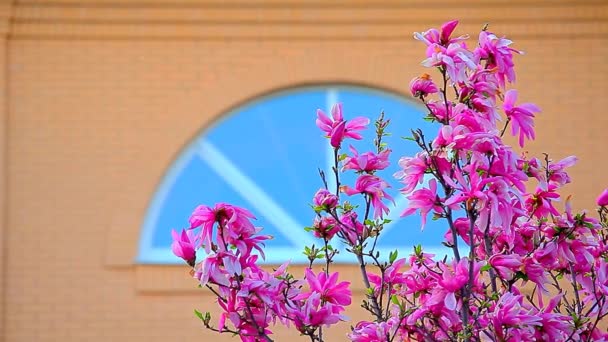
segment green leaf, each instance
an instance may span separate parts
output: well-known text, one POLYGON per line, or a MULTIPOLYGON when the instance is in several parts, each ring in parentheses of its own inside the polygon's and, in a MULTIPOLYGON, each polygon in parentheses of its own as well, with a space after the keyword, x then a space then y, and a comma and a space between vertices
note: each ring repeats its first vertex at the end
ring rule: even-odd
POLYGON ((389 261, 391 264, 397 259, 398 255, 398 250, 393 251, 395 252, 390 252, 389 257, 389 261))
POLYGON ((400 303, 398 297, 396 295, 392 295, 391 298, 391 302, 396 305, 400 305, 400 303))
POLYGON ((481 272, 488 271, 493 267, 489 264, 485 264, 487 265, 482 266, 480 269, 481 272))
POLYGON ((205 319, 205 318, 202 313, 195 309, 194 308, 194 312, 197 317, 202 321, 206 320, 205 319))

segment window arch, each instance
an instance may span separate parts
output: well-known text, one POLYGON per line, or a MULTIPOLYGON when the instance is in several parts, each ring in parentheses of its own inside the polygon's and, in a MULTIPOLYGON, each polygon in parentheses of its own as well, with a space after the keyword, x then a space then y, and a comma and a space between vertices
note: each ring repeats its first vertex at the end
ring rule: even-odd
MULTIPOLYGON (((266 263, 281 263, 288 259, 295 263, 307 261, 302 252, 304 245, 317 242, 312 235, 304 231, 303 227, 312 225, 314 214, 309 205, 315 192, 322 186, 317 169, 322 169, 330 176, 333 154, 315 123, 316 108, 330 108, 333 103, 344 102, 345 119, 363 115, 374 118, 383 110, 391 121, 388 131, 394 133, 385 139, 392 150, 390 167, 380 174, 389 181, 396 204, 391 213, 392 222, 386 225, 377 244, 383 255, 399 247, 402 256, 410 253, 413 245, 423 243, 427 251, 445 255, 441 242, 446 229, 438 221, 429 221, 423 233, 419 216, 399 217, 408 202, 398 191, 400 185, 391 175, 398 170, 396 162, 400 156, 415 154, 418 150, 414 143, 400 138, 409 135, 411 129, 419 128, 428 133, 434 133, 430 123, 423 120, 425 113, 417 106, 395 94, 368 88, 343 85, 301 87, 273 93, 239 107, 215 122, 191 141, 179 154, 165 174, 150 203, 144 221, 137 259, 139 263, 169 264, 182 262, 171 253, 171 229, 179 230, 187 225, 192 210, 199 204, 212 205, 218 202, 227 202, 247 208, 258 217, 256 224, 265 228, 263 233, 273 235, 274 239, 266 242, 266 263)), ((371 150, 369 143, 374 133, 372 127, 365 132, 366 141, 347 141, 361 151, 371 150)), ((336 262, 351 262, 351 256, 344 253, 337 256, 336 262)), ((343 184, 353 183, 355 175, 345 176, 343 184)))

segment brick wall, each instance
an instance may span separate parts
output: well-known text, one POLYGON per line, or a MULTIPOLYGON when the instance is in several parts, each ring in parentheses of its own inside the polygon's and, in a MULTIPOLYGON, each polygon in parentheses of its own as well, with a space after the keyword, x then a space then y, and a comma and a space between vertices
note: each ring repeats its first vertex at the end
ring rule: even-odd
MULTIPOLYGON (((0 269, 0 341, 176 341, 184 339, 227 340, 202 330, 191 313, 194 307, 204 311, 212 307, 211 298, 196 290, 184 267, 144 266, 133 263, 144 212, 159 180, 181 147, 213 120, 232 107, 274 90, 305 84, 325 82, 347 82, 403 92, 409 79, 424 70, 418 66, 423 54, 422 46, 411 39, 411 34, 455 17, 463 21, 459 32, 474 32, 488 20, 496 33, 507 33, 527 55, 518 58, 518 87, 523 101, 536 102, 544 109, 538 120, 537 141, 528 148, 533 153, 548 152, 557 159, 575 153, 582 161, 571 171, 575 183, 565 189, 574 195, 576 207, 590 207, 599 188, 608 185, 603 152, 608 143, 606 132, 608 121, 603 109, 607 107, 608 5, 604 1, 470 0, 455 2, 436 0, 384 0, 366 8, 367 1, 241 0, 230 3, 212 0, 89 0, 24 0, 2 3, 0 19, 4 19, 8 39, 0 39, 0 82, 5 85, 0 100, 0 241, 2 245, 0 269)), ((330 331, 331 340, 340 340, 349 324, 330 331)), ((295 333, 278 330, 278 342, 295 333)), ((349 315, 355 319, 363 317, 356 305, 349 315)), ((355 270, 341 267, 356 282, 355 270)))

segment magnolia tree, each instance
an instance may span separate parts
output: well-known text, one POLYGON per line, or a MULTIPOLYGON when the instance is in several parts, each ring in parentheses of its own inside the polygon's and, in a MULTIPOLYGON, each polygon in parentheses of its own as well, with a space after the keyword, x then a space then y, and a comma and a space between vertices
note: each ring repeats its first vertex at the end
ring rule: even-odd
POLYGON ((444 243, 450 257, 436 257, 417 245, 407 259, 398 259, 398 251, 382 257, 375 246, 391 207, 387 183, 376 172, 388 168, 390 151, 383 142, 389 121, 381 115, 375 122, 374 150, 360 153, 352 147, 344 154, 346 139, 363 139, 360 133, 371 122, 366 118, 344 119, 342 104, 333 105, 330 116, 318 109, 316 124, 329 140, 335 156, 332 175, 320 174, 324 186, 313 196, 314 222, 307 230, 319 240, 318 246, 304 248, 310 262, 301 280, 288 272, 286 263, 270 272, 257 265, 264 256, 263 243, 270 238, 251 222, 255 218, 248 210, 224 203, 197 207, 190 218, 190 228, 174 235, 173 251, 193 268, 194 279, 216 296, 221 313, 217 321, 208 313, 195 312, 208 330, 237 335, 244 341, 272 341, 272 328, 278 323, 295 330, 312 341, 324 341, 324 329, 348 319, 342 314, 352 301, 351 285, 330 268, 337 253, 350 253, 359 266, 366 297, 361 306, 371 314, 368 321, 354 322, 348 338, 355 341, 608 341, 608 334, 597 326, 608 313, 608 252, 607 243, 608 189, 597 198, 599 218, 590 217, 587 212, 574 213, 568 197, 561 212, 554 204, 560 199, 559 189, 571 181, 565 170, 576 162, 575 156, 555 162, 546 155, 539 159, 521 155, 502 141, 507 131, 517 138, 520 147, 535 137, 534 117, 540 110, 535 104, 518 102, 518 90, 508 88, 515 80, 513 56, 522 52, 511 48, 512 42, 482 29, 475 44, 466 44, 467 36, 453 37, 456 20, 413 36, 427 47, 423 65, 437 72, 437 83, 426 73, 410 82, 410 93, 428 110, 427 119, 437 123, 437 133, 429 138, 417 129, 409 139, 421 149, 415 156, 402 156, 395 176, 404 184, 400 191, 410 202, 403 215, 421 214, 423 227, 428 215, 445 223, 444 243), (352 171, 358 176, 352 185, 341 184, 341 174, 352 171), (337 240, 347 246, 343 252, 331 247, 337 240), (319 272, 311 269, 315 260, 324 264, 319 272), (357 206, 346 200, 358 196, 362 204, 357 206), (336 187, 328 188, 326 177, 332 177, 336 187))

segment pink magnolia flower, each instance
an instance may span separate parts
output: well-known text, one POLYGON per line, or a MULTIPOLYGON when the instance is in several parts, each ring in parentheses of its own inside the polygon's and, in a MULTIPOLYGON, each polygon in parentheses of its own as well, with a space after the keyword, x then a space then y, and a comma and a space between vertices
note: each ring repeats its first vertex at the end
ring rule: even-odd
POLYGON ((346 319, 340 314, 344 309, 343 307, 327 302, 322 302, 320 293, 313 293, 298 306, 290 307, 287 310, 293 321, 296 328, 301 332, 305 332, 306 327, 311 327, 330 326, 346 319))
POLYGON ((566 168, 574 166, 579 159, 575 156, 570 156, 558 161, 560 162, 550 163, 548 169, 549 173, 549 177, 548 181, 553 183, 559 186, 562 186, 571 182, 570 176, 568 174, 565 170, 566 168))
MULTIPOLYGON (((463 258, 458 262, 454 261, 452 267, 450 267, 444 263, 440 263, 439 266, 442 272, 437 274, 433 273, 430 275, 437 278, 437 287, 433 289, 432 294, 426 303, 426 305, 433 306, 439 304, 441 304, 451 311, 456 310, 458 303, 455 295, 464 285, 468 283, 469 277, 469 262, 467 258, 463 258)), ((477 269, 474 276, 477 277, 479 273, 477 269)), ((475 279, 473 283, 477 282, 475 279)))
POLYGON ((469 150, 480 153, 485 154, 495 155, 497 150, 501 147, 502 143, 499 137, 491 133, 479 132, 472 132, 456 137, 455 136, 453 148, 461 150, 469 150))
POLYGON ((418 77, 414 78, 410 83, 410 90, 413 96, 417 98, 421 97, 425 97, 430 94, 436 93, 439 91, 435 83, 431 80, 431 76, 425 73, 418 77))
POLYGON ((341 216, 340 219, 341 224, 339 225, 341 233, 343 234, 348 243, 352 245, 356 244, 362 236, 365 228, 363 224, 358 220, 358 214, 354 211, 348 211, 341 216))
POLYGON ((488 178, 483 178, 476 172, 469 173, 469 178, 465 180, 465 176, 460 170, 454 170, 454 177, 457 182, 450 178, 446 178, 446 182, 459 192, 447 200, 445 204, 452 207, 459 203, 465 202, 467 209, 476 199, 477 207, 485 209, 488 197, 485 191, 483 191, 484 187, 494 179, 488 178))
POLYGON ((451 111, 450 118, 450 123, 454 130, 453 136, 465 135, 472 132, 483 133, 495 130, 495 123, 489 120, 483 115, 471 109, 463 103, 460 103, 455 105, 451 111))
POLYGON ((436 138, 433 140, 432 144, 433 148, 452 148, 454 144, 454 140, 462 133, 465 127, 461 126, 451 127, 453 126, 445 125, 440 128, 436 138))
POLYGON ((404 284, 405 282, 405 277, 401 268, 405 265, 406 259, 398 259, 386 269, 382 277, 375 274, 370 273, 368 276, 371 284, 375 286, 377 291, 381 291, 383 284, 386 289, 389 285, 404 284))
POLYGON ((360 321, 348 335, 350 341, 357 342, 372 342, 389 341, 389 338, 395 334, 395 328, 396 324, 391 324, 391 321, 387 322, 376 322, 360 321))
MULTIPOLYGON (((523 259, 523 265, 522 270, 529 280, 539 286, 539 288, 546 292, 548 291, 546 284, 548 283, 547 272, 543 266, 539 263, 533 258, 529 257, 523 259)), ((538 295, 542 296, 539 290, 538 295)))
POLYGON ((557 201, 560 197, 558 193, 556 192, 557 188, 554 184, 541 183, 541 184, 532 195, 531 193, 526 200, 526 209, 531 213, 538 218, 547 217, 545 216, 551 215, 558 216, 559 213, 552 203, 553 201, 557 201))
POLYGON ((525 103, 515 107, 515 103, 518 95, 517 90, 511 89, 506 92, 504 99, 503 108, 507 116, 512 121, 512 135, 515 136, 519 133, 519 144, 522 148, 524 145, 524 137, 532 141, 535 137, 533 117, 534 119, 534 113, 540 112, 540 109, 535 105, 531 103, 525 103))
POLYGON ((316 217, 313 224, 313 236, 320 238, 325 238, 329 240, 332 239, 335 234, 340 230, 340 226, 333 217, 328 216, 320 218, 316 217))
MULTIPOLYGON (((454 220, 454 226, 457 236, 461 238, 470 247, 471 243, 469 235, 470 221, 468 218, 461 217, 454 220)), ((454 244, 454 237, 450 228, 448 228, 445 232, 444 237, 447 243, 451 245, 454 244)), ((478 229, 476 229, 478 231, 474 232, 478 235, 479 234, 478 229)))
POLYGON ((310 288, 310 292, 304 292, 294 298, 295 299, 307 299, 314 293, 320 294, 321 301, 343 306, 348 306, 351 302, 351 292, 349 288, 350 282, 338 282, 339 273, 335 272, 328 276, 322 270, 317 276, 309 267, 305 271, 305 278, 310 288))
POLYGON ((512 338, 508 341, 531 341, 534 334, 534 327, 541 325, 541 318, 536 315, 531 309, 524 307, 523 302, 523 296, 514 294, 510 292, 505 292, 499 299, 492 311, 491 316, 491 323, 494 329, 496 340, 504 341, 506 336, 510 335, 512 338), (521 329, 508 329, 519 327, 521 329), (505 328, 507 328, 507 332, 505 335, 505 328))
POLYGON ((428 161, 427 162, 428 157, 426 153, 420 152, 414 157, 404 157, 400 158, 398 163, 402 170, 395 173, 394 177, 401 180, 405 186, 400 190, 403 194, 407 194, 413 191, 417 185, 422 184, 425 174, 429 168, 428 161))
POLYGON ((548 243, 544 244, 535 251, 533 256, 535 260, 544 267, 549 270, 555 269, 558 264, 558 249, 556 243, 548 243))
POLYGON ((519 194, 522 194, 526 192, 526 188, 525 183, 529 178, 525 172, 521 169, 520 164, 521 160, 511 148, 504 147, 497 149, 494 161, 489 167, 488 173, 493 175, 502 177, 505 182, 509 182, 517 189, 519 194))
POLYGON ((388 214, 389 208, 381 201, 386 198, 394 203, 393 199, 384 189, 391 187, 383 180, 375 175, 363 174, 356 180, 354 189, 347 186, 342 187, 342 191, 351 196, 359 193, 368 195, 371 201, 371 204, 374 209, 374 218, 382 218, 384 213, 388 214))
MULTIPOLYGON (((226 239, 227 242, 236 248, 240 256, 249 256, 254 249, 257 250, 261 257, 265 259, 265 254, 263 249, 264 241, 272 239, 272 236, 268 235, 239 235, 234 238, 230 236, 226 239)), ((258 233, 263 228, 257 227, 255 232, 258 233)))
POLYGON ((500 277, 506 280, 512 280, 516 271, 517 272, 523 264, 522 259, 519 255, 513 254, 499 254, 491 256, 489 260, 489 264, 495 269, 500 277))
POLYGON ((594 268, 596 275, 596 279, 589 277, 583 277, 579 281, 584 289, 589 293, 590 297, 594 298, 594 297, 598 296, 604 297, 608 296, 608 263, 604 260, 600 259, 595 261, 594 268))
POLYGON ((173 254, 181 258, 187 262, 190 266, 194 266, 196 259, 196 240, 192 231, 182 230, 182 234, 178 234, 174 229, 172 232, 173 242, 171 246, 173 254))
POLYGON ((202 245, 207 253, 211 253, 212 239, 212 233, 213 225, 217 222, 226 229, 227 229, 230 235, 234 236, 243 233, 251 235, 257 231, 250 220, 256 218, 248 210, 228 204, 223 203, 217 203, 214 208, 201 205, 195 209, 190 218, 190 229, 202 227, 200 237, 202 245))
POLYGON ((414 35, 414 38, 423 42, 428 45, 437 44, 446 46, 452 43, 458 42, 468 38, 468 35, 461 36, 456 38, 451 38, 451 35, 459 22, 457 20, 453 20, 447 22, 442 25, 440 30, 435 29, 433 28, 421 33, 416 32, 414 35))
POLYGON ((505 79, 510 82, 515 82, 515 76, 513 58, 513 53, 521 54, 522 52, 509 47, 513 42, 504 38, 499 38, 495 35, 486 31, 482 31, 479 35, 479 46, 475 51, 476 59, 482 59, 487 61, 486 69, 496 69, 497 75, 501 85, 505 85, 505 79))
POLYGON ((320 109, 317 110, 317 116, 316 125, 330 138, 330 142, 333 147, 338 148, 346 137, 358 140, 362 139, 361 133, 357 133, 364 129, 369 123, 369 118, 359 117, 355 118, 349 121, 344 120, 342 112, 342 103, 337 103, 332 107, 331 114, 332 118, 331 119, 320 109))
POLYGON ((597 197, 596 202, 598 206, 607 206, 608 204, 608 188, 607 188, 597 197))
POLYGON ((326 189, 323 188, 318 190, 313 199, 313 203, 315 206, 323 208, 325 210, 331 210, 337 206, 339 201, 337 196, 326 189))
POLYGON ((546 181, 545 177, 545 173, 542 169, 542 165, 541 161, 537 158, 533 158, 529 160, 521 159, 518 163, 518 167, 524 171, 529 177, 533 177, 540 181, 546 181))
MULTIPOLYGON (((514 204, 523 200, 523 196, 505 182, 504 178, 498 177, 485 178, 488 181, 485 193, 488 200, 488 205, 480 208, 479 219, 483 222, 488 222, 490 228, 497 227, 503 227, 505 235, 511 235, 513 232, 512 224, 513 218, 520 214, 524 214, 523 210, 517 208, 514 204)), ((485 231, 486 227, 481 228, 485 231)))
POLYGON ((441 122, 445 122, 448 118, 452 119, 453 115, 452 113, 454 109, 453 105, 450 103, 447 107, 443 101, 437 101, 431 100, 427 102, 428 108, 437 121, 441 122))
POLYGON ((460 85, 463 86, 462 87, 459 93, 461 99, 465 99, 468 95, 472 98, 477 97, 482 97, 494 101, 499 91, 500 85, 496 75, 495 71, 478 66, 474 72, 469 77, 468 81, 460 85))
POLYGON ((371 173, 378 170, 382 170, 386 168, 390 163, 388 160, 391 149, 386 149, 378 154, 371 152, 366 152, 360 155, 357 150, 353 146, 349 146, 350 150, 354 155, 351 157, 347 157, 344 163, 343 170, 351 169, 360 172, 364 172, 371 173))
POLYGON ((537 328, 536 336, 538 341, 566 341, 572 330, 572 326, 569 322, 571 318, 568 316, 561 313, 555 313, 554 310, 559 302, 562 300, 563 294, 555 296, 551 299, 549 304, 536 315, 541 319, 540 324, 537 328))
POLYGON ((421 63, 426 67, 444 67, 450 79, 454 82, 464 82, 466 79, 466 68, 475 69, 476 65, 473 61, 474 57, 472 53, 464 47, 464 44, 458 43, 451 43, 446 47, 436 44, 430 45, 427 49, 427 58, 421 63))
POLYGON ((440 205, 440 199, 437 194, 437 183, 435 179, 431 179, 429 182, 429 188, 424 188, 414 191, 412 195, 408 196, 409 204, 408 208, 401 214, 402 217, 410 215, 419 210, 422 218, 422 222, 421 229, 424 229, 426 222, 428 213, 432 211, 436 213, 442 213, 442 208, 440 205))
POLYGON ((198 274, 200 283, 203 286, 210 282, 219 285, 227 287, 231 285, 228 275, 223 266, 222 254, 215 254, 207 257, 202 263, 201 268, 198 274))

